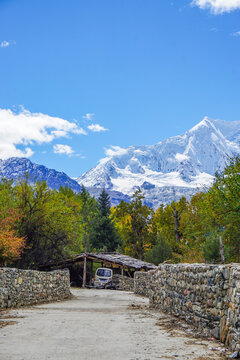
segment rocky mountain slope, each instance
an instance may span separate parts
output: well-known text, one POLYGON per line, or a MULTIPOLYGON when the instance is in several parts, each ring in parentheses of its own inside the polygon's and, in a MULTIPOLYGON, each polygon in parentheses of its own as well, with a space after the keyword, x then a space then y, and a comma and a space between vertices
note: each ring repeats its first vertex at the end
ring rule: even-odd
POLYGON ((14 179, 16 180, 23 177, 27 172, 32 183, 35 180, 45 180, 50 188, 55 189, 59 189, 60 185, 65 186, 69 186, 73 190, 77 192, 81 190, 81 186, 74 180, 69 177, 63 172, 57 172, 56 170, 47 168, 47 167, 33 163, 27 158, 19 158, 13 157, 15 158, 10 158, 6 160, 0 160, 0 178, 14 179))
MULTIPOLYGON (((70 187, 73 191, 77 192, 81 192, 81 186, 73 179, 72 179, 62 172, 58 172, 54 169, 50 169, 42 165, 35 164, 26 158, 15 158, 10 158, 4 161, 0 159, 0 178, 12 179, 17 180, 23 178, 26 173, 28 173, 30 181, 32 183, 36 180, 45 180, 50 188, 55 189, 59 189, 60 185, 70 187)), ((117 191, 109 191, 110 199, 113 206, 117 205, 121 200, 130 201, 130 197, 121 193, 117 191)), ((102 188, 94 188, 88 187, 89 192, 96 198, 101 194, 102 188)))
POLYGON ((175 136, 150 146, 131 146, 127 148, 114 147, 111 151, 111 155, 101 160, 98 165, 77 179, 78 183, 95 190, 104 188, 110 191, 116 191, 131 196, 137 187, 141 188, 145 194, 147 203, 155 208, 161 203, 168 203, 173 200, 177 200, 182 196, 190 197, 197 191, 209 186, 213 180, 216 171, 221 171, 226 165, 228 161, 228 157, 240 152, 240 121, 228 122, 221 120, 211 120, 205 117, 202 121, 184 134, 180 136, 175 136))

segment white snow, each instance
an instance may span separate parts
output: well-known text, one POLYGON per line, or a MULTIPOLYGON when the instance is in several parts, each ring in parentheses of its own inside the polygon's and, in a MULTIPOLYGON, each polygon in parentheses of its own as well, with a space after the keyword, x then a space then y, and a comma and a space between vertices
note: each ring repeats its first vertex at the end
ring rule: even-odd
POLYGON ((162 196, 165 187, 166 191, 166 203, 170 186, 173 194, 175 188, 178 197, 187 193, 192 193, 199 188, 210 186, 214 178, 215 172, 223 170, 227 163, 228 157, 240 152, 239 139, 240 141, 240 121, 232 122, 228 122, 220 120, 211 120, 206 116, 202 121, 184 134, 172 137, 150 146, 131 146, 127 148, 122 148, 117 146, 113 146, 106 151, 107 157, 101 160, 97 166, 78 178, 77 181, 85 186, 100 187, 117 191, 130 195, 134 192, 137 186, 142 187, 146 183, 147 187, 145 191, 147 201, 157 201, 158 194, 162 196))
POLYGON ((204 116, 204 119, 192 128, 188 131, 190 132, 194 132, 197 131, 202 127, 209 127, 209 123, 210 119, 206 116, 205 118, 204 116))
POLYGON ((177 153, 176 152, 175 159, 180 162, 181 162, 185 160, 188 160, 189 158, 189 156, 185 154, 177 153))
POLYGON ((127 149, 119 147, 120 146, 112 146, 109 148, 105 148, 105 154, 109 157, 116 156, 120 156, 124 154, 126 154, 127 150, 127 149))

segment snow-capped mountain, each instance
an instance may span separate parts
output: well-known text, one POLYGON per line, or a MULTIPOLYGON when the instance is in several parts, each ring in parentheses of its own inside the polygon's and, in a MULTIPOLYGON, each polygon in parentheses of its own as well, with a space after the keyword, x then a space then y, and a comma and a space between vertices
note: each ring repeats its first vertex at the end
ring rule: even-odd
POLYGON ((221 171, 227 165, 228 157, 240 152, 240 121, 229 122, 221 120, 211 120, 205 117, 202 121, 184 134, 180 136, 175 136, 151 146, 131 146, 127 148, 114 147, 108 152, 109 156, 101 160, 98 165, 78 178, 77 182, 93 189, 97 189, 104 188, 110 191, 116 191, 130 196, 138 186, 143 190, 148 204, 154 207, 158 206, 162 203, 168 203, 174 200, 178 200, 182 196, 190 197, 197 191, 209 186, 212 182, 216 171, 221 171))
POLYGON ((57 172, 56 170, 50 169, 44 166, 33 163, 27 158, 18 158, 14 157, 6 160, 0 160, 0 178, 14 179, 16 180, 22 178, 27 172, 29 176, 30 182, 34 182, 34 180, 45 180, 50 188, 55 189, 59 189, 60 185, 69 187, 73 190, 77 192, 81 191, 81 186, 74 180, 69 177, 63 172, 57 172))
POLYGON ((211 185, 216 171, 221 171, 226 166, 229 156, 240 153, 240 121, 229 122, 221 120, 211 120, 205 117, 201 122, 181 136, 175 136, 150 146, 131 146, 127 148, 114 147, 108 150, 108 156, 100 161, 98 165, 75 180, 70 178, 64 173, 33 163, 28 158, 10 158, 6 160, 0 160, 0 178, 18 179, 29 173, 30 181, 39 180, 46 180, 49 187, 58 189, 60 185, 68 186, 77 192, 81 190, 81 184, 85 185, 93 196, 98 197, 103 187, 108 191, 113 205, 118 204, 121 200, 130 201, 130 197, 139 186, 145 194, 145 199, 147 204, 156 208, 162 203, 169 203, 174 200, 178 200, 183 195, 188 198, 198 191, 211 185))

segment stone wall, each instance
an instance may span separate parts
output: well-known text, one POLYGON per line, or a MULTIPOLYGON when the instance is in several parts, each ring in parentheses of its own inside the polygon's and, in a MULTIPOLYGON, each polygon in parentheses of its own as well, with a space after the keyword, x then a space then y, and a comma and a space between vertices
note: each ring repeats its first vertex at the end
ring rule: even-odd
POLYGON ((42 272, 31 270, 23 270, 12 268, 0 268, 0 309, 14 307, 36 304, 49 301, 61 300, 70 296, 70 278, 68 270, 58 270, 50 272, 42 272))
MULTIPOLYGON (((149 278, 149 296, 151 305, 163 311, 181 318, 197 328, 202 334, 219 339, 234 350, 240 350, 240 265, 235 264, 227 265, 184 264, 161 264, 155 271, 151 271, 152 275, 149 278)), ((139 289, 144 286, 144 282, 141 278, 142 285, 140 286, 135 284, 135 290, 140 291, 142 294, 145 291, 139 289)), ((136 275, 136 283, 140 275, 136 275)))
POLYGON ((145 272, 139 271, 134 273, 134 293, 140 295, 147 297, 149 297, 150 283, 150 279, 152 272, 152 271, 145 272))
POLYGON ((119 275, 119 285, 121 290, 130 291, 134 291, 134 279, 130 277, 119 275))
POLYGON ((130 291, 134 291, 134 279, 130 277, 124 276, 118 274, 114 274, 112 280, 112 284, 115 288, 119 290, 130 291))

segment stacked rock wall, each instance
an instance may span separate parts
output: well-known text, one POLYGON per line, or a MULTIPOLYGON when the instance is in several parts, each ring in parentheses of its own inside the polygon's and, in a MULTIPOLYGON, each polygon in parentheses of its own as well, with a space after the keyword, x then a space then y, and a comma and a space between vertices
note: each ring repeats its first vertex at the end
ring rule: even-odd
POLYGON ((134 291, 134 279, 130 277, 119 275, 121 274, 114 274, 112 278, 112 280, 111 284, 115 289, 127 291, 134 291))
POLYGON ((130 277, 119 275, 119 286, 121 290, 130 291, 134 291, 134 279, 130 277))
POLYGON ((70 278, 68 270, 58 270, 50 272, 42 272, 31 270, 23 270, 11 268, 0 268, 0 308, 6 308, 30 305, 44 302, 64 299, 70 296, 70 278))
MULTIPOLYGON (((192 325, 196 327, 201 333, 219 339, 234 350, 240 350, 240 265, 235 264, 227 265, 184 264, 162 264, 155 270, 149 278, 149 296, 151 305, 163 311, 184 319, 192 325)), ((138 275, 135 278, 135 289, 139 289, 138 283, 138 275)))
POLYGON ((150 284, 150 280, 152 272, 153 271, 146 272, 138 271, 140 272, 135 272, 134 277, 134 293, 140 295, 147 297, 149 297, 150 284))

